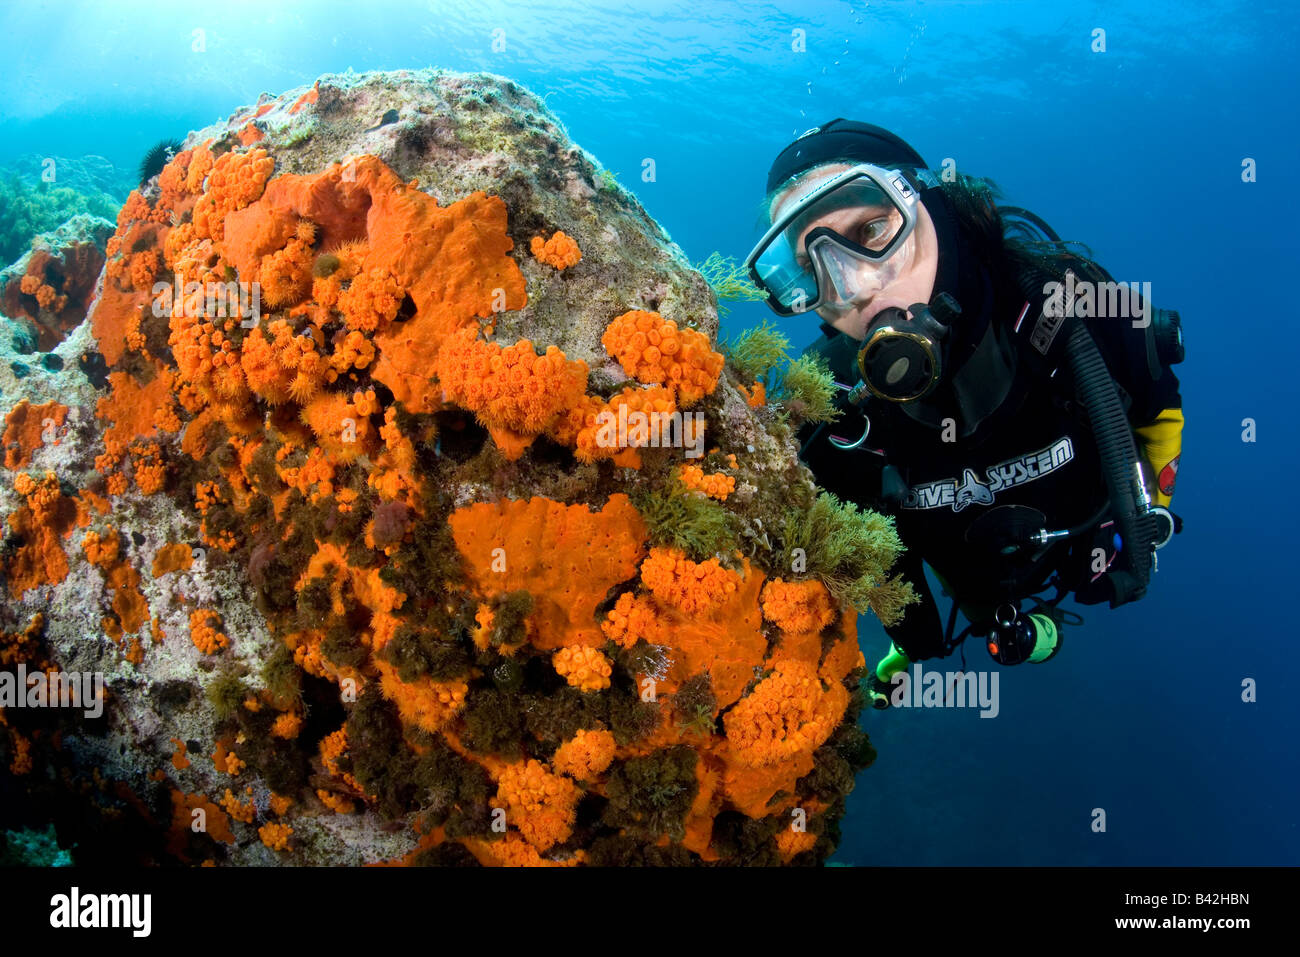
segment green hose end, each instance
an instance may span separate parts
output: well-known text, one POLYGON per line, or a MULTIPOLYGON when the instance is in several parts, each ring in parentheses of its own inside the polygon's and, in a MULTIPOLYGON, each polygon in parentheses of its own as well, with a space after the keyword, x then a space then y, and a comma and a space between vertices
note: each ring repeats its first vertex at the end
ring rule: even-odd
POLYGON ((1046 615, 1034 613, 1028 616, 1035 626, 1037 638, 1034 647, 1034 651, 1027 660, 1031 663, 1041 663, 1054 655, 1060 645, 1060 635, 1056 623, 1046 615))
POLYGON ((891 642, 890 651, 877 665, 875 671, 877 678, 885 684, 890 684, 894 675, 907 669, 912 662, 891 642))

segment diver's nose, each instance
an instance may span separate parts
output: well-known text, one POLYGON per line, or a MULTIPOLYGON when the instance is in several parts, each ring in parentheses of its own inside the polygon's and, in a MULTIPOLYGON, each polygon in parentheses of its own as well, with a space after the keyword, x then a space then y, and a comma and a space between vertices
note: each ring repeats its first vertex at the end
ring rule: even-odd
POLYGON ((849 277, 843 274, 837 274, 835 278, 834 285, 837 298, 848 308, 858 309, 865 308, 883 287, 874 277, 869 279, 861 276, 849 277))

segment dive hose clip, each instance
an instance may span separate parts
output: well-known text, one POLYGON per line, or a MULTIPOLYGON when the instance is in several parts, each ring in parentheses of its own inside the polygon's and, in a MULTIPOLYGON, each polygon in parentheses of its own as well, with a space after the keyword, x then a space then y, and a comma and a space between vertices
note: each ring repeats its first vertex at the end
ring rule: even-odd
MULTIPOLYGON (((867 438, 871 427, 870 419, 863 412, 863 420, 864 424, 862 434, 855 440, 850 440, 840 436, 830 435, 827 440, 836 448, 842 450, 853 450, 861 447, 867 438)), ((861 381, 851 387, 838 381, 834 383, 837 388, 847 393, 846 401, 855 407, 860 406, 870 394, 866 384, 861 381)))
POLYGON ((1154 543, 1154 548, 1158 550, 1168 544, 1175 533, 1177 523, 1171 511, 1163 506, 1155 506, 1150 509, 1151 516, 1155 519, 1158 530, 1157 537, 1154 543))

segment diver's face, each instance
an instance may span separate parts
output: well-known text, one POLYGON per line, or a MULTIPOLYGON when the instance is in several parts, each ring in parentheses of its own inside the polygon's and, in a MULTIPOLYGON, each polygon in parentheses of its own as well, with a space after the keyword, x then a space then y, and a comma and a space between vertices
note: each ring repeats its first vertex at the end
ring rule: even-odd
MULTIPOLYGON (((849 298, 842 298, 832 289, 826 302, 817 309, 817 314, 832 326, 858 340, 864 339, 869 324, 880 311, 894 306, 906 312, 911 304, 930 301, 937 273, 938 247, 934 225, 923 203, 917 203, 917 221, 911 236, 903 243, 912 247, 903 267, 882 285, 864 281, 849 298)), ((805 225, 796 244, 800 256, 805 257, 804 238, 813 229, 824 225, 870 249, 876 236, 892 236, 891 224, 883 219, 887 214, 879 210, 846 208, 834 211, 805 225)), ((777 196, 772 206, 771 218, 774 222, 788 207, 833 177, 851 168, 848 164, 835 164, 820 167, 811 176, 777 196)), ((903 256, 906 251, 901 250, 895 256, 903 256)))

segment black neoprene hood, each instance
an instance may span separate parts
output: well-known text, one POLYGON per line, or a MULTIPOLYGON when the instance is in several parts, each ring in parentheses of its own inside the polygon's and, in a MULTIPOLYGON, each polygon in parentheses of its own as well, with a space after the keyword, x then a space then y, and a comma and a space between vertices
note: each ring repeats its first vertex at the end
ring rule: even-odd
POLYGON ((836 118, 804 134, 786 147, 774 160, 768 174, 766 190, 768 195, 794 175, 822 164, 838 161, 866 162, 879 166, 909 166, 927 168, 925 161, 909 144, 888 130, 871 124, 836 118))

